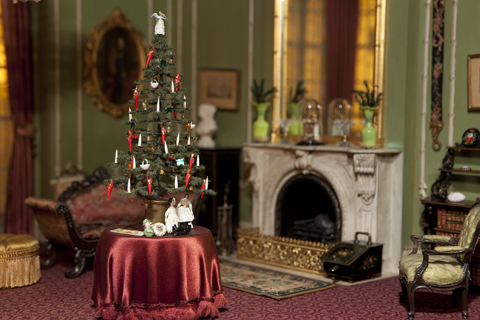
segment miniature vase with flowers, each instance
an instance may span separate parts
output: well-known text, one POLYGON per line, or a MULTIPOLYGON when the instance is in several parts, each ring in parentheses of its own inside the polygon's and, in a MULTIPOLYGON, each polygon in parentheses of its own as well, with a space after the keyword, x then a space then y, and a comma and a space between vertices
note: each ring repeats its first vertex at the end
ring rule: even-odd
POLYGON ((271 103, 268 100, 269 95, 273 94, 276 88, 272 88, 264 93, 264 80, 262 79, 260 85, 258 85, 255 79, 251 89, 255 100, 252 104, 256 107, 257 113, 257 120, 253 124, 253 141, 260 142, 268 142, 268 138, 269 124, 265 119, 265 115, 267 110, 271 103))
POLYGON ((375 89, 370 90, 366 81, 363 82, 366 88, 366 91, 351 90, 355 93, 355 99, 360 105, 360 109, 364 112, 365 120, 365 128, 361 132, 362 143, 362 147, 367 148, 372 148, 376 147, 377 143, 377 136, 378 132, 373 126, 373 119, 375 111, 379 109, 379 104, 382 93, 375 95, 375 89))

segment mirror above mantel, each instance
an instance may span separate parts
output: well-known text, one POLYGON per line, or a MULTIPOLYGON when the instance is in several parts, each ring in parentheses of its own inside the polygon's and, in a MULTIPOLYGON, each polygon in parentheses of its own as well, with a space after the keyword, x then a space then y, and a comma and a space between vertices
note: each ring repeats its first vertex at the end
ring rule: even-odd
MULTIPOLYGON (((359 145, 360 133, 364 126, 362 122, 364 118, 359 106, 355 99, 351 90, 364 90, 364 80, 378 92, 384 92, 384 61, 386 12, 387 0, 275 0, 274 41, 274 87, 279 88, 273 98, 272 131, 272 142, 278 140, 278 119, 286 119, 292 116, 289 103, 299 81, 303 81, 306 91, 303 97, 317 100, 322 107, 322 139, 325 144, 334 144, 342 139, 337 130, 332 130, 332 119, 328 105, 333 101, 340 98, 350 101, 352 108, 352 120, 356 123, 351 127, 349 138, 355 145, 359 145)), ((383 119, 385 111, 382 98, 374 119, 374 125, 378 131, 378 146, 384 146, 383 119)), ((296 137, 291 137, 294 142, 296 137)))

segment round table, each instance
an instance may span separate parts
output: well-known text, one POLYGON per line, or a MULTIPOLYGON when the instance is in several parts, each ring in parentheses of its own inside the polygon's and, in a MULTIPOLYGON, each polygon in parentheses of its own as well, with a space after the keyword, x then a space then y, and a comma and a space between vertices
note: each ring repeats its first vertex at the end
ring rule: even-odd
POLYGON ((94 283, 91 297, 96 307, 96 317, 107 319, 115 319, 119 317, 123 319, 151 318, 186 319, 196 319, 200 317, 213 317, 219 314, 219 309, 228 306, 221 286, 220 271, 217 252, 214 240, 209 230, 195 225, 190 234, 176 237, 169 234, 162 237, 141 237, 110 232, 110 230, 117 228, 136 230, 142 230, 141 225, 115 225, 106 228, 102 234, 97 246, 94 265, 94 283))

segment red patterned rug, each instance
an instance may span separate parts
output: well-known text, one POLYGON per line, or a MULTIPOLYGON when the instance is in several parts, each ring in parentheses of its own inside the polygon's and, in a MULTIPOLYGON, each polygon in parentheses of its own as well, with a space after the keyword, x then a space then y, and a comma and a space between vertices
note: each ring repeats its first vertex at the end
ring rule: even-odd
MULTIPOLYGON (((350 286, 339 285, 335 288, 279 301, 269 298, 227 288, 224 288, 224 293, 229 302, 229 310, 220 314, 220 319, 270 319, 274 320, 289 319, 300 319, 304 320, 315 319, 338 320, 363 319, 376 320, 407 319, 406 305, 399 303, 399 294, 401 290, 397 277, 395 277, 362 284, 350 286)), ((65 279, 64 272, 68 267, 58 264, 48 270, 42 270, 42 278, 38 284, 27 287, 4 290, 0 290, 0 319, 94 319, 94 312, 90 298, 93 281, 93 269, 89 269, 79 277, 74 279, 65 279)), ((418 291, 416 301, 417 311, 414 319, 423 320, 462 319, 460 311, 452 306, 451 293, 433 293, 425 291, 418 291)), ((475 293, 469 293, 469 319, 480 319, 480 296, 475 293)))

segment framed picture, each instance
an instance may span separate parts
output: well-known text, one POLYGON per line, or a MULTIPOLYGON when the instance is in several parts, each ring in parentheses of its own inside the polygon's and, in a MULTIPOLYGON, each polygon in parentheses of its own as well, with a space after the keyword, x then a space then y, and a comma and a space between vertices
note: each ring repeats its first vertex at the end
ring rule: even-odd
POLYGON ((480 54, 476 54, 474 55, 469 55, 467 64, 468 82, 468 111, 480 111, 480 54))
POLYGON ((200 71, 200 97, 201 103, 210 103, 221 110, 229 110, 234 111, 238 110, 238 70, 213 69, 204 69, 200 71))

